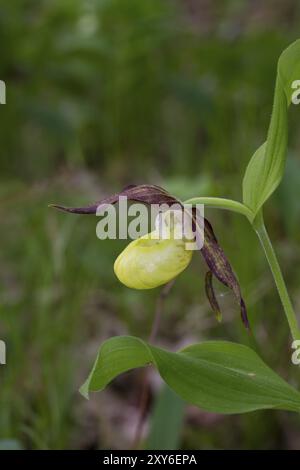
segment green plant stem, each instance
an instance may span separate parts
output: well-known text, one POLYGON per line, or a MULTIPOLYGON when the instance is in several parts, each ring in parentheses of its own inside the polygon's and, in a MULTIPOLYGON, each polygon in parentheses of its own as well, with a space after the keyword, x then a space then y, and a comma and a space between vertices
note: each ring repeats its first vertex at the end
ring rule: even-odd
POLYGON ((251 210, 245 205, 237 201, 228 199, 212 197, 194 197, 183 202, 186 204, 201 204, 209 206, 213 208, 218 208, 228 210, 239 213, 247 217, 252 224, 253 218, 253 214, 251 210))
MULTIPOLYGON (((141 377, 141 392, 139 406, 139 413, 137 425, 135 431, 134 437, 132 445, 132 449, 139 449, 141 440, 142 431, 146 416, 148 400, 149 400, 150 388, 148 377, 148 369, 146 368, 142 370, 141 377)), ((148 341, 150 344, 155 341, 158 331, 163 311, 164 302, 169 293, 173 286, 175 281, 171 281, 164 286, 161 290, 156 303, 155 312, 154 318, 151 326, 151 330, 148 339, 148 341)))
POLYGON ((196 197, 185 201, 185 204, 203 204, 213 208, 217 208, 229 210, 239 213, 247 217, 257 234, 264 251, 272 273, 287 319, 293 339, 300 339, 300 331, 296 315, 288 293, 278 260, 264 223, 262 210, 261 209, 255 218, 253 212, 245 205, 237 201, 227 199, 211 197, 196 197))
POLYGON ((185 204, 203 204, 213 208, 217 208, 229 210, 239 213, 247 217, 257 234, 266 256, 268 262, 278 291, 293 339, 300 339, 300 331, 297 318, 293 308, 281 270, 278 260, 264 223, 262 210, 261 209, 254 219, 254 213, 245 205, 237 201, 222 198, 208 197, 196 197, 185 201, 185 204))
POLYGON ((300 332, 296 315, 293 308, 287 289, 281 270, 280 266, 270 239, 265 226, 262 211, 260 211, 256 217, 253 226, 259 238, 261 244, 263 248, 271 270, 273 275, 274 280, 285 312, 292 336, 294 340, 300 339, 300 332))

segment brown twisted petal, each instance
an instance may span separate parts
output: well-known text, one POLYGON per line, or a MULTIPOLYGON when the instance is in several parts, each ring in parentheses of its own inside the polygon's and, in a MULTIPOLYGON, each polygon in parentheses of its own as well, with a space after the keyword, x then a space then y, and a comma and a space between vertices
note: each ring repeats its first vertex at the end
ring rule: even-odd
POLYGON ((205 289, 207 297, 210 303, 211 307, 215 314, 217 319, 220 322, 222 320, 222 316, 218 302, 215 293, 213 286, 212 280, 212 276, 213 276, 211 271, 206 272, 205 281, 205 289))
MULTIPOLYGON (((241 317, 243 322, 247 329, 250 329, 245 303, 242 297, 240 287, 236 277, 233 272, 231 266, 217 240, 210 223, 205 218, 204 229, 204 244, 201 250, 202 255, 205 260, 208 267, 211 272, 219 281, 232 290, 239 303, 241 311, 241 317)), ((212 282, 208 280, 209 284, 209 295, 208 297, 213 308, 216 307, 215 303, 216 299, 215 294, 212 294, 213 290, 212 282)))
POLYGON ((167 191, 160 187, 155 185, 148 185, 131 185, 127 186, 120 192, 107 197, 96 203, 83 207, 66 207, 61 205, 53 204, 50 206, 60 210, 71 213, 82 214, 96 214, 98 208, 104 208, 106 205, 118 203, 120 196, 126 196, 129 200, 149 204, 166 204, 170 206, 179 202, 176 198, 170 195, 167 191))

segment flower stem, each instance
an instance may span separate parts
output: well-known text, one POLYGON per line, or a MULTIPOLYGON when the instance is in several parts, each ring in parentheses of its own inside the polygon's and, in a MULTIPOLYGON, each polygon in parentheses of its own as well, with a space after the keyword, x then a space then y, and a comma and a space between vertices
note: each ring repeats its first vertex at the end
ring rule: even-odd
POLYGON ((296 315, 288 293, 278 260, 264 223, 262 210, 254 217, 253 211, 245 205, 237 201, 227 199, 211 197, 196 197, 185 201, 185 204, 203 204, 213 208, 227 209, 241 214, 247 217, 257 234, 264 251, 272 273, 283 307, 290 329, 293 339, 300 339, 300 331, 296 315))
POLYGON ((239 213, 247 217, 251 223, 253 219, 253 212, 245 205, 237 201, 228 199, 213 197, 194 197, 183 202, 186 204, 201 204, 206 205, 210 207, 223 209, 228 210, 239 213))
MULTIPOLYGON (((142 370, 141 377, 141 391, 139 403, 138 421, 137 424, 132 445, 132 449, 137 450, 140 446, 142 431, 146 416, 149 397, 150 391, 150 387, 148 373, 148 369, 146 368, 142 370)), ((148 342, 151 343, 155 340, 158 333, 159 326, 163 311, 164 302, 174 284, 175 281, 171 281, 162 288, 158 297, 156 304, 154 319, 151 326, 151 330, 148 338, 148 342)))
POLYGON ((270 239, 265 226, 262 211, 260 211, 256 217, 254 221, 253 226, 259 238, 261 244, 263 248, 271 270, 273 275, 274 280, 285 312, 292 336, 294 340, 300 339, 300 332, 298 323, 297 318, 292 305, 287 289, 281 270, 280 266, 270 239))

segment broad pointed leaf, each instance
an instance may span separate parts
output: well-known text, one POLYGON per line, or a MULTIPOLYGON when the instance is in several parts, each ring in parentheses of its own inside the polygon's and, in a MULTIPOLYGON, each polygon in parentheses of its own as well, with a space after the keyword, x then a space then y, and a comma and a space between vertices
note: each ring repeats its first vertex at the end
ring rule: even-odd
POLYGON ((240 344, 223 341, 212 341, 190 346, 176 353, 152 346, 136 337, 125 336, 112 338, 103 343, 89 377, 81 389, 81 393, 86 397, 93 391, 103 390, 116 376, 131 369, 152 364, 158 371, 165 382, 185 401, 208 411, 222 413, 242 413, 262 409, 278 409, 294 411, 300 411, 300 393, 293 388, 265 364, 253 350, 240 344))
POLYGON ((255 152, 247 167, 243 182, 243 202, 256 214, 265 202, 271 195, 280 183, 284 172, 287 147, 288 137, 288 108, 292 100, 292 96, 295 91, 292 86, 293 82, 300 79, 300 40, 297 40, 284 51, 281 55, 278 62, 277 74, 272 115, 269 128, 266 142, 255 152))

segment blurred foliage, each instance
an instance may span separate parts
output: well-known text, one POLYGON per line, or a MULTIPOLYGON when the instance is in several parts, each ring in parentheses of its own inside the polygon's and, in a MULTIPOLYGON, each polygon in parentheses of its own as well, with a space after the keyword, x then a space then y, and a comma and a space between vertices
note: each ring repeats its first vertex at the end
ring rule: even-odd
MULTIPOLYGON (((108 391, 85 402, 77 393, 102 339, 117 334, 128 333, 148 337, 157 292, 133 292, 118 284, 112 269, 114 259, 126 243, 121 241, 99 242, 95 236, 96 219, 78 218, 52 212, 46 208, 49 202, 80 204, 94 200, 128 183, 150 182, 163 185, 181 197, 209 195, 240 198, 242 174, 252 153, 264 140, 271 110, 277 58, 282 50, 299 36, 300 4, 295 0, 244 1, 179 0, 11 0, 0 4, 0 78, 7 84, 7 104, 0 106, 0 203, 1 225, 0 282, 0 338, 7 342, 7 365, 0 368, 0 440, 27 448, 122 448, 130 446, 136 423, 139 383, 138 374, 131 373, 116 381, 108 391)), ((288 332, 276 291, 254 234, 250 232, 247 221, 228 213, 209 211, 208 215, 238 275, 249 306, 254 338, 249 338, 240 321, 235 302, 227 291, 219 286, 218 295, 224 311, 224 324, 217 325, 203 293, 203 268, 197 255, 191 268, 180 276, 167 300, 160 330, 160 343, 172 350, 190 342, 213 338, 224 338, 253 345, 275 370, 295 385, 299 384, 298 369, 290 364, 290 346, 288 332)), ((233 417, 210 415, 188 406, 181 436, 181 448, 298 448, 300 440, 300 421, 297 415, 272 411, 233 417)), ((290 152, 285 179, 267 207, 266 215, 297 311, 300 306, 299 241, 299 111, 294 107, 290 113, 290 152)), ((154 374, 152 404, 158 388, 154 374)))
POLYGON ((166 450, 174 450, 180 448, 180 437, 182 430, 182 426, 184 414, 184 403, 168 386, 164 385, 157 397, 156 403, 153 409, 151 424, 147 445, 147 449, 166 450))

